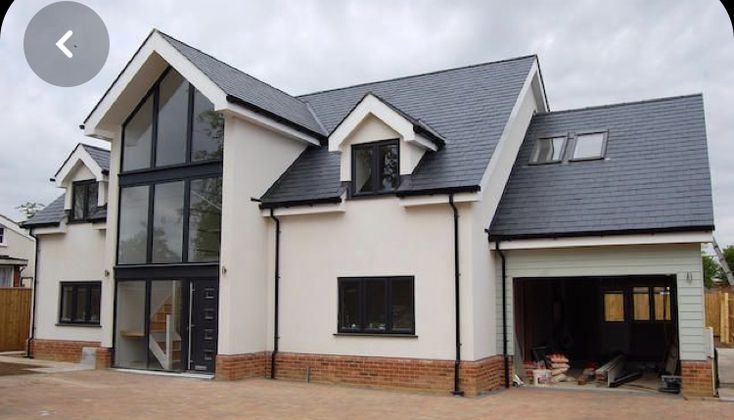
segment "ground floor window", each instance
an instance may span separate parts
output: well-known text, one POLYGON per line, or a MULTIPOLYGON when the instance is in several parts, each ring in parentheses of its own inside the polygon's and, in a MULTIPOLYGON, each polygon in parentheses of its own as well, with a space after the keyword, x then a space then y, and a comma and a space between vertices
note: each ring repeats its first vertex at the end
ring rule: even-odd
POLYGON ((60 288, 60 299, 59 324, 86 324, 99 325, 100 317, 101 282, 62 282, 60 288))
POLYGON ((339 299, 339 312, 338 331, 342 333, 397 334, 415 334, 414 295, 414 279, 411 275, 401 277, 343 277, 338 279, 339 299))

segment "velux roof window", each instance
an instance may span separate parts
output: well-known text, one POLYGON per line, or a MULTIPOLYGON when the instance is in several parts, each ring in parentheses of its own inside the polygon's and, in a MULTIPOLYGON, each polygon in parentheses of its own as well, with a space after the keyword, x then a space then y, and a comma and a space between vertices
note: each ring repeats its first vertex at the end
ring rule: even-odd
POLYGON ((572 160, 583 160, 600 159, 604 157, 604 150, 606 141, 606 133, 602 132, 596 133, 578 134, 576 137, 575 146, 572 158, 572 160))
POLYGON ((535 163, 539 164, 544 163, 552 163, 561 162, 563 158, 563 153, 566 140, 565 136, 560 137, 543 138, 539 138, 536 143, 531 159, 531 163, 535 163))

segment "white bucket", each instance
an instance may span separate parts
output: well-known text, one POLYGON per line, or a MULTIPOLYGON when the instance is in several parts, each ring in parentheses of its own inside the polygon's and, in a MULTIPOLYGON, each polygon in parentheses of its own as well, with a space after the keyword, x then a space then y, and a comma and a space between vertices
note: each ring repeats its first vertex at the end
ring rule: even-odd
POLYGON ((532 371, 533 375, 533 384, 536 386, 546 386, 550 385, 551 379, 551 375, 549 370, 545 369, 535 369, 532 371))

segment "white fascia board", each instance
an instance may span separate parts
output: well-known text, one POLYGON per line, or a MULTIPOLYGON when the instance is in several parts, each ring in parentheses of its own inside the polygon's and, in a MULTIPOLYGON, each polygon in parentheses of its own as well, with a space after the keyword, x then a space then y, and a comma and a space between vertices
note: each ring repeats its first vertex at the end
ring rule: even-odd
MULTIPOLYGON (((447 204, 449 201, 448 195, 433 195, 431 196, 425 196, 403 197, 399 199, 399 204, 404 207, 410 207, 441 204, 447 204)), ((469 193, 458 193, 454 195, 454 203, 460 203, 477 202, 480 198, 480 192, 471 192, 469 193)))
POLYGON ((97 107, 89 116, 84 124, 84 134, 89 137, 102 138, 108 140, 112 139, 116 130, 137 104, 160 74, 160 70, 150 62, 151 57, 156 54, 176 70, 214 104, 215 110, 222 110, 227 108, 226 93, 195 66, 157 32, 153 31, 140 48, 100 101, 97 107), (108 115, 117 101, 122 96, 141 70, 159 70, 157 75, 151 78, 151 85, 135 87, 137 100, 132 102, 136 105, 125 107, 124 114, 120 109, 122 115, 108 115))
POLYGON ((241 105, 228 102, 225 109, 217 110, 228 116, 234 116, 262 127, 279 133, 291 139, 306 143, 311 145, 320 146, 320 142, 318 139, 265 116, 248 109, 241 105))
MULTIPOLYGON (((319 214, 336 213, 344 213, 346 210, 346 201, 344 195, 341 202, 330 204, 319 204, 290 207, 278 208, 274 209, 273 212, 276 217, 286 216, 319 214)), ((261 216, 269 218, 271 214, 269 209, 261 209, 261 216)))
POLYGON ((55 175, 55 183, 56 187, 63 188, 67 182, 67 178, 80 163, 87 167, 94 176, 97 182, 107 180, 103 170, 82 145, 78 144, 76 148, 65 162, 59 169, 55 175))
MULTIPOLYGON (((709 231, 703 231, 699 232, 659 233, 624 235, 577 237, 559 238, 520 239, 500 241, 500 249, 505 250, 534 249, 567 248, 601 246, 640 245, 698 243, 710 243, 713 239, 713 234, 709 231)), ((496 242, 490 242, 490 248, 494 250, 496 247, 496 242)))
POLYGON ((30 236, 28 231, 20 226, 16 222, 1 214, 0 215, 0 226, 10 230, 30 240, 34 240, 33 236, 30 236))
POLYGON ((377 118, 394 130, 399 133, 403 141, 417 145, 428 150, 436 150, 439 148, 433 142, 415 133, 413 123, 372 94, 367 94, 330 135, 328 139, 329 147, 329 152, 340 152, 344 141, 359 127, 360 123, 371 115, 377 118))
POLYGON ((33 234, 37 236, 40 235, 63 234, 65 234, 67 230, 66 227, 66 223, 62 222, 58 226, 42 227, 32 228, 33 234))

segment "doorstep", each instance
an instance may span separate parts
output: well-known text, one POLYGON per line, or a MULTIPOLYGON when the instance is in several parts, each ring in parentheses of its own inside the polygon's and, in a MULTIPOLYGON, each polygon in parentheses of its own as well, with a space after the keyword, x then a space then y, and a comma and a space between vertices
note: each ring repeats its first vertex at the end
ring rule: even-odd
POLYGON ((144 370, 138 369, 116 368, 112 368, 111 370, 127 373, 158 376, 163 376, 183 378, 199 379, 204 380, 213 380, 216 376, 213 374, 208 374, 185 372, 168 372, 162 371, 144 370))

